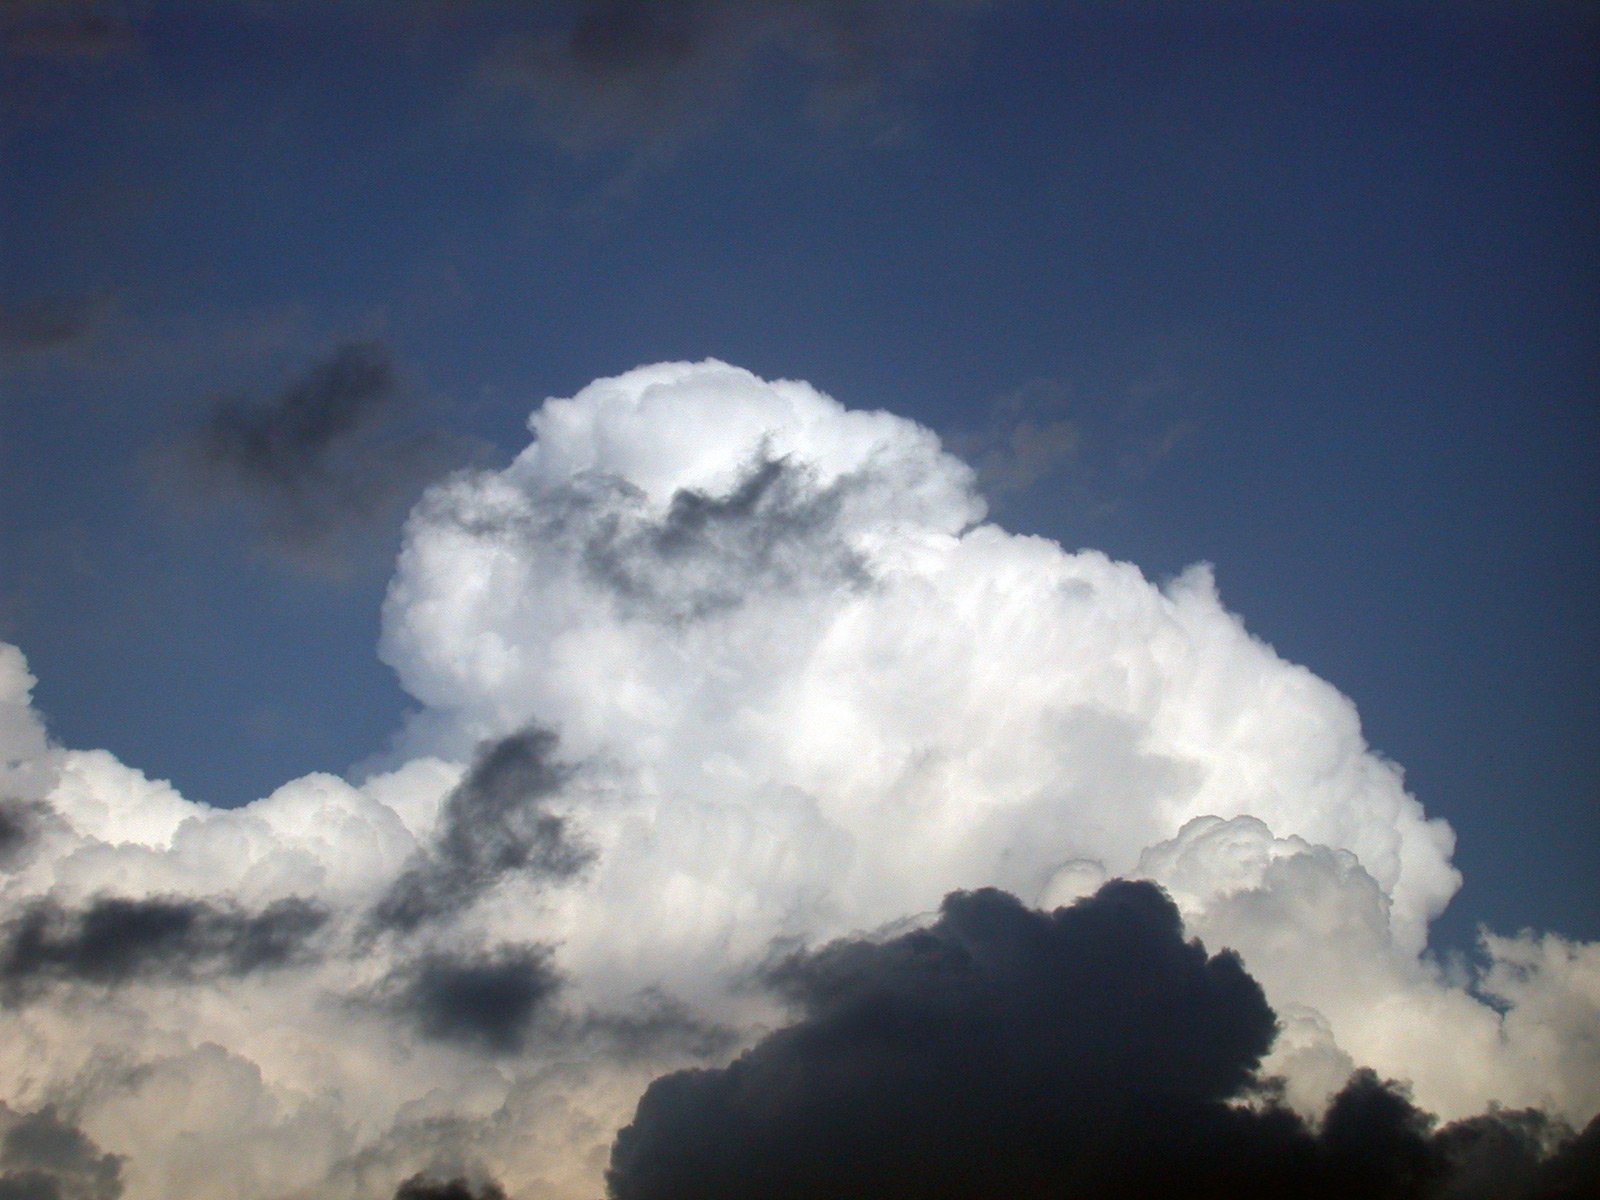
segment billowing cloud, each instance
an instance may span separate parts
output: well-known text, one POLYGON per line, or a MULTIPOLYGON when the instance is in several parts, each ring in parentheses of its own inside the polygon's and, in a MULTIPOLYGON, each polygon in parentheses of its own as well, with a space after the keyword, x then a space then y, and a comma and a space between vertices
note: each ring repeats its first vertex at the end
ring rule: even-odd
POLYGON ((950 894, 932 925, 883 941, 849 939, 785 960, 767 976, 797 1007, 799 1020, 768 1036, 724 1069, 681 1071, 654 1081, 614 1145, 608 1180, 614 1200, 842 1200, 863 1195, 951 1199, 1196 1196, 1400 1197, 1558 1195, 1561 1177, 1600 1140, 1599 1124, 1582 1141, 1536 1112, 1485 1115, 1441 1131, 1397 1089, 1364 1070, 1343 1087, 1316 1130, 1271 1098, 1239 1105, 1275 1032, 1275 1019, 1260 989, 1230 953, 1209 957, 1199 942, 1185 940, 1177 907, 1153 884, 1112 882, 1072 906, 1042 914, 996 891, 950 894))
POLYGON ((267 546, 292 565, 337 574, 378 528, 393 520, 427 480, 472 457, 466 442, 441 432, 410 427, 406 396, 388 347, 377 341, 343 343, 268 400, 221 397, 210 401, 198 425, 155 451, 150 460, 156 483, 183 504, 212 506, 218 499, 254 513, 267 546))
MULTIPOLYGON (((1586 1159, 1556 1144, 1600 1110, 1600 948, 1544 933, 1484 937, 1479 962, 1445 969, 1426 954, 1427 928, 1458 888, 1451 831, 1407 792, 1399 768, 1367 748, 1353 703, 1249 634, 1202 565, 1158 586, 1131 565, 988 524, 975 473, 926 429, 888 413, 851 410, 814 388, 711 362, 647 366, 538 407, 530 445, 502 469, 457 471, 430 487, 412 512, 384 609, 380 652, 418 703, 379 770, 354 779, 312 774, 235 811, 199 805, 102 751, 54 746, 33 708, 22 655, 0 649, 0 796, 15 832, 0 883, 6 937, 39 925, 27 1002, 0 1009, 0 1095, 21 1112, 58 1105, 103 1153, 121 1156, 128 1198, 388 1200, 401 1185, 500 1184, 510 1196, 594 1200, 621 1127, 617 1164, 631 1181, 654 1122, 691 1122, 709 1138, 756 1115, 717 1104, 799 1051, 849 1045, 851 1012, 944 1020, 923 1002, 928 971, 947 973, 994 1047, 1073 1037, 1026 997, 1036 988, 1080 1028, 1059 981, 1093 967, 1132 1018, 1119 1069, 1139 1104, 1183 1104, 1219 1146, 1279 1146, 1289 1167, 1332 1161, 1331 1132, 1387 1113, 1398 1155, 1529 1174, 1586 1159), (111 901, 137 916, 184 914, 104 979, 93 915, 111 901), (1143 931, 1144 965, 1105 963, 1078 934, 1113 910, 1143 931), (291 903, 323 916, 250 970, 253 923, 291 903), (1137 965, 1179 998, 1169 1010, 1138 990, 1137 965), (989 961, 979 948, 1033 946, 989 961)), ((316 473, 388 386, 357 353, 287 390, 270 412, 220 423, 263 479, 316 473)), ((885 1092, 921 1076, 889 1025, 881 1074, 853 1081, 885 1092)), ((1086 1114, 1104 1097, 1080 1069, 1055 1081, 1086 1114)))
POLYGON ((118 1200, 123 1191, 121 1176, 122 1160, 116 1155, 104 1153, 77 1127, 64 1120, 52 1105, 32 1113, 16 1113, 0 1103, 0 1200, 118 1200))

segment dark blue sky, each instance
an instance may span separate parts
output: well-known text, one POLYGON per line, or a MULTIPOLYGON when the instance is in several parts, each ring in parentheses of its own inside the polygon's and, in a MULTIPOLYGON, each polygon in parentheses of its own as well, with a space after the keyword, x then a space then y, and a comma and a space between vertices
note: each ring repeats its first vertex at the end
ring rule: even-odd
POLYGON ((1155 579, 1209 559, 1226 600, 1254 632, 1353 697, 1373 745, 1405 766, 1413 792, 1457 829, 1465 887, 1437 932, 1460 944, 1478 921, 1600 938, 1600 743, 1591 732, 1600 709, 1600 215, 1600 11, 1584 3, 1381 4, 819 4, 782 24, 776 0, 660 6, 482 3, 149 3, 8 6, 0 97, 0 634, 28 653, 55 736, 71 746, 103 746, 196 798, 237 805, 308 769, 341 770, 383 748, 406 702, 373 650, 403 494, 313 537, 283 526, 259 494, 207 491, 172 463, 220 398, 269 400, 351 340, 385 347, 403 400, 376 453, 425 444, 438 463, 510 456, 536 403, 646 361, 714 355, 766 375, 804 378, 855 407, 885 407, 928 423, 990 472, 998 520, 1134 561, 1155 579), (1007 453, 1019 424, 1036 455, 1007 453))

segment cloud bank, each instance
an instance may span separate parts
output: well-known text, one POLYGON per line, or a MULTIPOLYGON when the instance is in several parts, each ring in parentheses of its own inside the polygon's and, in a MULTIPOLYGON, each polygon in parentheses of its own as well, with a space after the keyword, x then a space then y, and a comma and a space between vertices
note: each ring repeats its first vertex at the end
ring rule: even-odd
POLYGON ((936 1085, 980 1046, 1032 1072, 1024 1092, 973 1075, 1000 1158, 1044 1181, 1116 1110, 1115 1137, 1145 1137, 1132 1114, 1179 1106, 1202 1148, 1260 1147, 1263 1179, 1340 1179, 1339 1133, 1378 1120, 1419 1195, 1495 1170, 1531 1195, 1593 1145, 1563 1140, 1600 1110, 1600 948, 1549 935, 1485 936, 1478 967, 1446 969, 1425 954, 1427 927, 1457 889, 1450 830, 1405 791, 1400 769, 1366 747, 1352 702, 1250 635, 1201 566, 1158 586, 1131 565, 988 525, 973 472, 925 429, 888 413, 850 410, 812 387, 710 362, 643 367, 537 408, 531 444, 503 469, 460 472, 433 485, 413 510, 384 610, 380 652, 418 703, 383 768, 363 778, 309 775, 235 811, 197 805, 101 751, 61 748, 45 736, 20 652, 0 651, 0 916, 5 926, 0 1095, 16 1114, 67 1113, 130 1197, 373 1197, 474 1194, 593 1199, 607 1184, 617 1198, 674 1195, 672 1146, 746 1145, 754 1170, 782 1170, 783 1128, 826 1139, 829 1097, 868 1108, 890 1092, 916 1095, 928 1123, 891 1130, 893 1104, 839 1136, 879 1139, 846 1157, 883 1173, 898 1135, 923 1148, 983 1113, 936 1085), (1124 1017, 1126 1036, 1085 1047, 1082 1027, 1124 1017), (1024 1126, 1050 1131, 1051 1153, 1023 1154, 1024 1126), (768 1079, 810 1081, 779 1098, 768 1079))

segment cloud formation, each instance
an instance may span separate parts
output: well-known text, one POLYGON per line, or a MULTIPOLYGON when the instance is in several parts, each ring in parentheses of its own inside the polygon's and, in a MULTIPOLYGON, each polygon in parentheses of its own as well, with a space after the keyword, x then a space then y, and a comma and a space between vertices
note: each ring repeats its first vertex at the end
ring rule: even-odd
POLYGON ((569 773, 553 760, 556 738, 543 730, 532 730, 497 740, 480 749, 466 777, 444 800, 435 844, 399 877, 369 915, 371 929, 406 933, 461 913, 507 873, 515 872, 551 879, 567 878, 580 870, 590 855, 570 838, 565 819, 544 809, 539 802, 559 789, 569 773))
POLYGON ((104 1153, 79 1129, 63 1119, 52 1105, 32 1113, 16 1113, 0 1102, 0 1200, 116 1200, 124 1193, 121 1178, 122 1160, 116 1155, 104 1153))
POLYGON ((268 400, 220 397, 210 401, 197 425, 156 452, 151 459, 157 484, 191 506, 225 503, 254 514, 266 546, 287 562, 317 572, 338 574, 429 480, 472 457, 466 442, 440 431, 412 428, 408 420, 407 399, 389 349, 378 341, 342 343, 268 400))
POLYGON ((141 977, 157 976, 187 981, 214 976, 236 976, 289 965, 305 956, 307 940, 326 922, 328 914, 317 905, 297 898, 281 899, 254 915, 185 898, 140 898, 100 897, 80 911, 70 911, 47 899, 32 902, 6 924, 0 944, 0 1001, 14 1005, 32 999, 52 982, 80 982, 113 987, 141 977))
POLYGON ((838 1200, 865 1195, 944 1200, 1282 1195, 1303 1197, 1554 1196, 1600 1141, 1600 1123, 1581 1140, 1536 1112, 1493 1113, 1435 1132, 1433 1119, 1369 1071, 1358 1072, 1336 1097, 1316 1130, 1262 1092, 1255 1073, 1277 1027, 1264 995, 1230 952, 1212 956, 1184 935, 1176 905, 1149 883, 1113 882, 1071 906, 1043 914, 993 890, 948 895, 932 925, 882 941, 851 939, 786 959, 767 978, 798 1008, 799 1020, 769 1035, 724 1069, 680 1071, 653 1082, 614 1145, 607 1184, 613 1200, 838 1200), (1258 1103, 1234 1104, 1254 1083, 1258 1103))
MULTIPOLYGON (((1479 962, 1445 969, 1426 954, 1427 926, 1458 887, 1451 831, 1406 791, 1399 769, 1366 747, 1353 703, 1249 634, 1202 565, 1158 586, 1130 565, 989 524, 974 472, 926 429, 888 413, 851 410, 813 387, 709 361, 646 366, 537 407, 530 445, 502 469, 457 471, 436 482, 413 509, 384 607, 380 652, 418 703, 381 767, 360 778, 307 775, 240 809, 214 810, 100 751, 56 746, 45 734, 20 652, 0 648, 0 789, 11 849, 0 877, 0 913, 20 1001, 0 1010, 0 1095, 22 1112, 58 1105, 104 1153, 121 1156, 127 1198, 388 1200, 398 1189, 497 1179, 510 1196, 594 1200, 618 1129, 618 1194, 662 1173, 659 1130, 777 1129, 744 1103, 740 1083, 786 1067, 859 1103, 963 1064, 967 1034, 1038 1085, 1025 1094, 984 1093, 1045 1121, 1101 1120, 1113 1076, 1126 1121, 1170 1109, 1207 1135, 1191 1145, 1258 1147, 1265 1179, 1335 1169, 1331 1132, 1383 1118, 1400 1161, 1472 1163, 1484 1177, 1521 1179, 1583 1156, 1555 1145, 1600 1110, 1600 948, 1548 934, 1485 937, 1479 962), (1108 1023, 1124 1034, 1057 1061, 1022 1049, 1108 1023), (904 1026, 941 1032, 908 1058, 904 1026), (1092 935, 1104 923, 1121 930, 1109 960, 1092 935), (854 1037, 878 1037, 879 1057, 844 1051, 854 1037), (138 929, 110 950, 101 929, 138 929)), ((357 353, 216 428, 264 475, 321 471, 324 452, 386 405, 379 365, 357 353)), ((974 1115, 950 1089, 912 1089, 939 1128, 974 1115)), ((819 1102, 797 1089, 794 1111, 810 1121, 819 1102)))

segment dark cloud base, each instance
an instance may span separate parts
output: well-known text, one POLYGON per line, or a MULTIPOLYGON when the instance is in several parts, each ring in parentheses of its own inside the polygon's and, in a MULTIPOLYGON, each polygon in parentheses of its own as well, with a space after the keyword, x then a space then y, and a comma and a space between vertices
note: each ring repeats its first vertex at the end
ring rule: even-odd
POLYGON ((884 941, 844 941, 779 963, 768 981, 797 1005, 799 1020, 769 1036, 724 1069, 681 1071, 655 1080, 614 1143, 607 1185, 612 1200, 1044 1200, 1275 1196, 1446 1200, 1600 1195, 1600 1122, 1579 1137, 1537 1112, 1492 1113, 1440 1129, 1394 1085, 1360 1071, 1335 1100, 1316 1131, 1278 1103, 1256 1072, 1277 1026, 1260 988, 1229 951, 1209 957, 1198 942, 1185 942, 1177 907, 1153 884, 1117 881, 1069 908, 1042 914, 995 890, 951 894, 933 926, 884 941))

